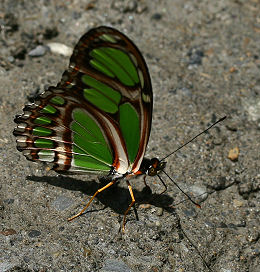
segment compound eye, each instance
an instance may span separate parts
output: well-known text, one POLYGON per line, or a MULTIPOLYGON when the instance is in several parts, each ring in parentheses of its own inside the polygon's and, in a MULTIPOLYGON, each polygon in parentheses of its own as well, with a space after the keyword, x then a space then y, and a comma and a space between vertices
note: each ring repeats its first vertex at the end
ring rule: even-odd
POLYGON ((148 172, 148 175, 151 176, 155 176, 157 173, 156 169, 152 167, 151 167, 148 172))

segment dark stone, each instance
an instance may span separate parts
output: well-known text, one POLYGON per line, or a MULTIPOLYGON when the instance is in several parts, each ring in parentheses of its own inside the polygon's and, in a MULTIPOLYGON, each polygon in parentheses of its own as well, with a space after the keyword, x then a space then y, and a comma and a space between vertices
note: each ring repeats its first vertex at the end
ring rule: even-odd
POLYGON ((59 226, 59 231, 63 232, 62 231, 66 228, 63 226, 62 226, 60 228, 59 226))
POLYGON ((33 230, 29 232, 28 235, 30 238, 34 238, 40 236, 41 234, 41 232, 37 230, 33 230))
POLYGON ((8 204, 13 204, 14 203, 14 199, 6 199, 2 201, 5 203, 8 204))
POLYGON ((204 52, 202 50, 194 48, 192 48, 188 53, 189 60, 188 64, 191 65, 201 65, 202 63, 202 59, 204 56, 204 52))
POLYGON ((26 48, 22 45, 21 45, 17 47, 12 54, 15 59, 24 60, 27 52, 26 48))
POLYGON ((154 13, 151 17, 152 20, 160 20, 162 17, 163 16, 159 13, 154 13))
POLYGON ((44 34, 43 32, 43 37, 48 40, 49 40, 58 36, 59 32, 57 28, 58 27, 54 27, 52 28, 46 28, 44 34))

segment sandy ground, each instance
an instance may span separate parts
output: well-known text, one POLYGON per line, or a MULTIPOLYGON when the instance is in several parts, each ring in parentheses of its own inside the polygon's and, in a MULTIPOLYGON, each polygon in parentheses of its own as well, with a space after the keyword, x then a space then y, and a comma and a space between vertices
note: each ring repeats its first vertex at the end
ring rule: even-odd
POLYGON ((259 169, 260 131, 260 16, 260 6, 258 0, 240 1, 185 1, 177 0, 109 1, 105 0, 87 1, 59 1, 43 0, 35 1, 1 0, 0 5, 0 150, 1 211, 0 271, 118 271, 164 271, 210 271, 203 262, 202 257, 212 271, 221 272, 260 272, 259 249, 259 203, 260 173, 259 169), (124 211, 131 200, 124 181, 98 196, 86 214, 70 223, 65 219, 77 212, 101 184, 95 176, 62 176, 47 170, 45 166, 27 161, 16 149, 15 139, 12 133, 14 126, 13 118, 34 95, 41 92, 49 86, 57 84, 68 64, 69 58, 46 50, 48 43, 58 42, 72 48, 86 31, 100 25, 111 25, 127 34, 141 50, 148 64, 152 79, 154 95, 154 110, 152 131, 146 155, 150 157, 163 157, 201 131, 218 118, 227 115, 227 120, 168 159, 166 171, 183 189, 201 203, 203 209, 198 209, 163 175, 169 190, 163 195, 159 194, 164 189, 157 178, 146 178, 151 189, 145 188, 141 178, 132 181, 137 202, 138 222, 134 212, 129 213, 125 234, 120 231, 124 211), (43 45, 37 58, 30 56, 37 45, 43 45), (227 156, 233 149, 240 151, 232 160, 227 156))

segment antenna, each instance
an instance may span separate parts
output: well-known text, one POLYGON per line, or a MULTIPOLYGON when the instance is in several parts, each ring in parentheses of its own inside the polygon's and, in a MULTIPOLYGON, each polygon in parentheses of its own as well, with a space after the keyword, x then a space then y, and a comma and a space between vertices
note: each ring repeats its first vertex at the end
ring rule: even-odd
POLYGON ((181 149, 182 148, 194 140, 201 135, 209 130, 217 124, 222 121, 226 119, 226 116, 225 116, 221 118, 211 125, 206 129, 198 134, 190 140, 181 146, 177 148, 177 149, 166 156, 160 160, 160 162, 164 160, 181 149))
MULTIPOLYGON (((176 182, 163 170, 162 171, 174 184, 189 200, 197 207, 200 208, 202 207, 197 203, 194 201, 192 199, 188 194, 184 192, 176 182)), ((157 175, 160 179, 161 181, 161 177, 158 175, 157 175)))

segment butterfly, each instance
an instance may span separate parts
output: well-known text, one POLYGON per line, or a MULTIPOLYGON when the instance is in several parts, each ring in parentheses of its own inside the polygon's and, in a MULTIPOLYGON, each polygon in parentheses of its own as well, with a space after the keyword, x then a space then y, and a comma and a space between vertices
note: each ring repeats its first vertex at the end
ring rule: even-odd
POLYGON ((123 228, 126 221, 126 215, 134 204, 135 200, 132 188, 128 180, 131 176, 135 176, 143 174, 153 176, 165 168, 166 163, 155 158, 151 159, 143 159, 151 130, 153 102, 153 97, 151 81, 148 69, 143 56, 133 42, 121 32, 113 28, 105 26, 100 26, 89 31, 81 37, 74 49, 68 68, 63 74, 61 80, 56 87, 50 87, 35 99, 34 103, 25 106, 22 114, 15 117, 16 127, 13 133, 16 137, 17 148, 28 160, 45 162, 49 163, 54 171, 61 173, 93 173, 103 175, 107 175, 110 181, 107 185, 97 191, 90 200, 87 206, 78 214, 71 219, 83 213, 97 194, 125 177, 132 200, 124 216, 123 228))
MULTIPOLYGON (((16 137, 17 149, 29 160, 49 163, 54 171, 61 173, 91 173, 105 175, 109 182, 103 187, 97 190, 85 207, 76 215, 67 220, 71 220, 84 213, 96 195, 114 184, 125 177, 132 200, 124 214, 123 223, 123 231, 126 223, 126 216, 135 202, 133 190, 128 178, 140 175, 158 176, 166 189, 165 184, 158 174, 166 167, 165 159, 181 148, 181 147, 160 160, 156 158, 148 159, 144 157, 151 129, 153 104, 153 96, 150 75, 145 61, 139 50, 133 42, 121 32, 113 28, 105 26, 101 26, 92 29, 82 36, 75 47, 68 68, 63 74, 61 80, 56 87, 50 87, 35 99, 34 103, 25 106, 22 114, 15 117, 16 127, 13 133, 16 137)), ((195 137, 191 141, 220 121, 220 120, 195 137)), ((192 202, 196 204, 189 196, 185 194, 192 202)))

